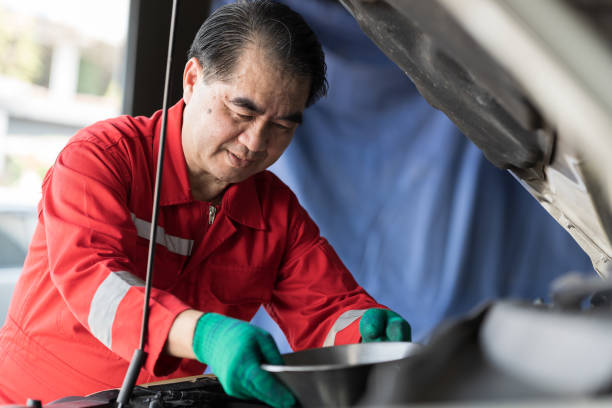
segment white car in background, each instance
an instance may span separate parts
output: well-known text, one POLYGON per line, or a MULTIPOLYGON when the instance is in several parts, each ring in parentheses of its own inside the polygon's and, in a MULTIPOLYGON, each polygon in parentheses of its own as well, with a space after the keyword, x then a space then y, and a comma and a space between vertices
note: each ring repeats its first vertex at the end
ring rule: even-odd
POLYGON ((37 220, 35 207, 27 205, 7 204, 0 204, 0 325, 4 324, 10 301, 13 290, 23 266, 27 251, 37 220))

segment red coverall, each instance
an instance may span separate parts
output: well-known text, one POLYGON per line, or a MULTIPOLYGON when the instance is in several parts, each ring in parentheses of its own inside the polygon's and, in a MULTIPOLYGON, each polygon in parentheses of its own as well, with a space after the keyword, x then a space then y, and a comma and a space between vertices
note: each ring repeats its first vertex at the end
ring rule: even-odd
MULTIPOLYGON (((119 388, 139 339, 155 171, 162 112, 157 112, 150 118, 124 116, 94 124, 78 132, 67 144, 44 179, 38 213, 39 220, 19 282, 16 287, 5 325, 0 332, 0 403, 24 403, 28 397, 48 402, 69 395, 86 395, 102 389, 119 388)), ((189 308, 250 320, 262 303, 282 329, 294 350, 359 341, 358 321, 365 308, 380 307, 352 277, 288 187, 267 170, 227 189, 219 208, 192 199, 181 141, 183 100, 169 110, 167 139, 160 207, 146 362, 137 382, 142 383, 203 373, 205 366, 196 361, 171 357, 162 352, 168 333, 177 314, 189 308)))

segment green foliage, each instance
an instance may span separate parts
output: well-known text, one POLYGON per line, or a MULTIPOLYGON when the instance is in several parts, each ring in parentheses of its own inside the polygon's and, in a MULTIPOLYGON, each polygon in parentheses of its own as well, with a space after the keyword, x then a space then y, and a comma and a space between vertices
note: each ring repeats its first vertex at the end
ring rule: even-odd
POLYGON ((48 169, 49 165, 32 156, 24 156, 10 155, 5 156, 4 167, 0 173, 0 186, 13 186, 17 185, 24 174, 29 171, 34 171, 39 177, 42 180, 48 169))
POLYGON ((0 185, 8 186, 16 184, 20 177, 23 171, 23 164, 16 160, 11 156, 6 156, 4 164, 4 168, 2 173, 0 173, 0 185))
POLYGON ((88 94, 102 96, 107 92, 111 77, 111 72, 105 67, 94 60, 86 56, 82 56, 80 62, 77 89, 77 93, 88 94))
POLYGON ((41 46, 37 44, 32 35, 32 30, 22 26, 15 30, 15 25, 6 24, 9 18, 6 12, 0 9, 0 74, 20 79, 32 83, 38 83, 44 72, 43 61, 43 51, 41 46))

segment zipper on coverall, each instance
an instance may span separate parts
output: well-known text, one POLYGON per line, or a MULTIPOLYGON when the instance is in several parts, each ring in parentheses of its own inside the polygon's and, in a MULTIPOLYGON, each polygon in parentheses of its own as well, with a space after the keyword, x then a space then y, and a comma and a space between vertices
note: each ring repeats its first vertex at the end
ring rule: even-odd
POLYGON ((216 214, 217 210, 215 206, 213 205, 209 205, 208 213, 209 217, 208 221, 210 226, 211 225, 212 225, 214 221, 216 214))

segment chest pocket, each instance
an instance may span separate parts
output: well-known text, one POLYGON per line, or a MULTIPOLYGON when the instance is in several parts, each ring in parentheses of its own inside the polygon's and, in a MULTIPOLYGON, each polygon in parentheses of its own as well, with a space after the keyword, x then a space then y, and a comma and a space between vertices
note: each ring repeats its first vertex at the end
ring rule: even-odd
POLYGON ((276 277, 276 272, 273 268, 244 266, 232 264, 223 265, 206 263, 204 267, 205 271, 200 276, 200 285, 208 287, 213 295, 221 302, 228 305, 239 305, 257 303, 266 303, 270 301, 273 288, 276 277))

